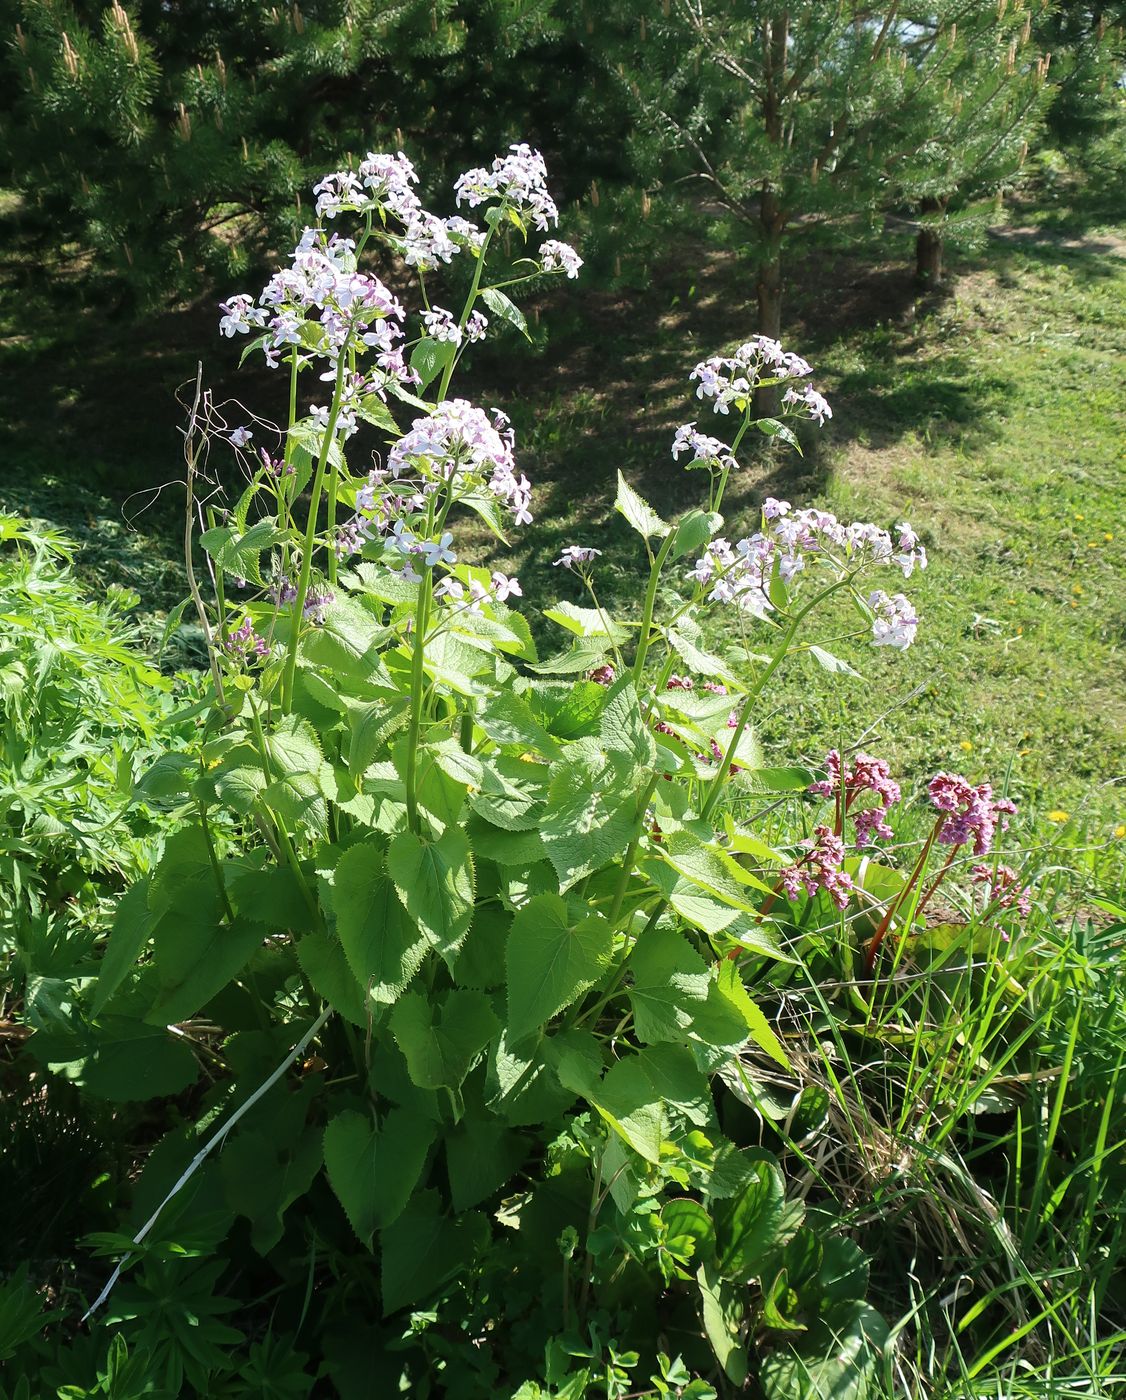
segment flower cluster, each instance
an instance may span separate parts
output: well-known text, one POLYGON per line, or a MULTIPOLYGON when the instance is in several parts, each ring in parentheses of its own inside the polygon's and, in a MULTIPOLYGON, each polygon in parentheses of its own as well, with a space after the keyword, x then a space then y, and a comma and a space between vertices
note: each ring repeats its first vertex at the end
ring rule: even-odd
POLYGON ((583 260, 571 246, 558 240, 546 240, 540 247, 541 264, 544 271, 562 271, 571 280, 577 279, 580 270, 583 265, 583 260))
POLYGON ((231 657, 246 662, 265 659, 269 656, 271 649, 268 643, 255 630, 248 615, 235 630, 229 632, 222 646, 231 657))
POLYGON ((584 565, 592 563, 594 559, 601 556, 602 551, 597 548, 573 545, 569 545, 562 548, 560 558, 552 562, 554 567, 562 566, 572 570, 578 570, 584 565))
POLYGON ((994 869, 988 865, 978 864, 972 867, 971 879, 973 884, 986 886, 988 902, 996 905, 999 910, 1013 909, 1024 919, 1031 914, 1031 890, 1010 866, 1002 864, 994 869))
POLYGON ((995 798, 991 787, 987 782, 974 787, 963 775, 940 772, 929 781, 928 792, 933 806, 946 817, 937 830, 936 838, 939 843, 956 847, 972 841, 974 854, 981 857, 990 851, 997 829, 1004 831, 1008 826, 1007 816, 1015 814, 1017 806, 1008 798, 995 798))
POLYGON ((517 526, 530 523, 531 485, 526 476, 516 471, 513 433, 507 416, 495 408, 490 416, 467 400, 456 398, 440 402, 429 415, 414 419, 409 430, 394 444, 388 456, 386 473, 397 482, 415 475, 421 479, 421 495, 430 495, 444 484, 457 499, 476 489, 485 489, 505 505, 517 526))
MULTIPOLYGON (((894 565, 907 576, 916 568, 926 568, 926 553, 908 524, 898 525, 899 551, 888 532, 868 522, 842 523, 831 513, 814 509, 794 510, 788 502, 768 497, 763 506, 764 529, 733 544, 722 538, 715 539, 687 576, 692 582, 709 589, 708 600, 733 604, 756 617, 764 617, 771 611, 770 584, 776 566, 783 583, 789 584, 810 562, 826 564, 843 574, 868 565, 894 565)), ((873 644, 907 648, 913 641, 918 621, 904 596, 875 592, 869 599, 873 617, 873 644)))
POLYGON ((700 462, 726 469, 733 469, 738 465, 729 446, 721 441, 698 431, 694 421, 680 426, 675 433, 672 448, 672 455, 675 461, 684 453, 689 453, 689 464, 700 462))
POLYGON ((844 842, 824 825, 815 828, 813 837, 801 843, 807 852, 798 861, 779 872, 779 879, 788 899, 793 901, 800 897, 803 888, 811 898, 823 888, 837 907, 843 910, 847 905, 854 887, 852 878, 841 869, 844 859, 844 842))
POLYGON ((508 155, 495 157, 490 170, 475 168, 461 174, 455 182, 456 202, 474 208, 492 199, 503 199, 520 216, 527 219, 540 231, 546 231, 551 224, 558 222, 558 210, 546 187, 547 172, 542 155, 524 143, 511 145, 508 155))
POLYGON ((886 820, 890 807, 901 800, 900 785, 892 779, 888 763, 865 753, 857 753, 851 762, 843 762, 840 753, 834 749, 829 752, 826 759, 827 778, 810 785, 809 793, 826 798, 837 799, 842 818, 851 817, 855 825, 857 847, 864 847, 876 839, 890 839, 894 834, 886 820), (856 805, 867 794, 873 794, 876 804, 856 810, 856 805))
MULTIPOLYGON (((790 378, 802 378, 812 373, 812 368, 804 359, 783 349, 779 342, 764 336, 757 336, 740 346, 729 356, 712 356, 698 363, 689 377, 698 382, 696 393, 699 399, 712 399, 715 413, 727 414, 733 404, 740 412, 744 409, 759 385, 790 378)), ((784 406, 803 416, 815 417, 819 423, 831 414, 828 405, 820 395, 811 390, 812 401, 801 391, 791 391, 786 394, 784 406)))
POLYGON ((510 596, 522 596, 522 589, 518 579, 498 571, 493 571, 488 580, 484 582, 471 578, 466 585, 451 575, 444 577, 435 589, 435 597, 444 599, 456 607, 463 608, 475 613, 482 613, 483 604, 492 602, 506 603, 510 596))

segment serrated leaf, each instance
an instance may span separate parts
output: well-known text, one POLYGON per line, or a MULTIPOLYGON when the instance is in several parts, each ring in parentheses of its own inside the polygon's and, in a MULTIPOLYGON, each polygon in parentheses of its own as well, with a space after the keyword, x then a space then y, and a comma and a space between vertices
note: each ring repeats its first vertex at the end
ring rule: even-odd
POLYGON ((460 828, 450 825, 437 840, 427 840, 408 832, 402 832, 392 841, 387 854, 387 868, 404 907, 429 942, 451 967, 457 950, 465 936, 473 916, 474 872, 468 840, 460 828))
POLYGON ((99 1014, 111 997, 133 969, 152 936, 156 918, 148 904, 148 880, 146 876, 129 888, 119 901, 105 951, 100 965, 93 1005, 95 1015, 99 1014))
POLYGON ((456 346, 449 341, 440 341, 424 336, 416 345, 411 355, 410 366, 419 376, 423 391, 441 374, 452 361, 456 352, 456 346))
POLYGON ((717 983, 720 993, 738 1012, 745 1024, 750 1038, 785 1070, 792 1073, 792 1066, 780 1041, 761 1010, 751 998, 739 975, 737 964, 724 958, 717 968, 717 983))
POLYGON ((637 532, 647 539, 656 538, 663 538, 669 534, 671 526, 660 517, 642 496, 633 489, 619 470, 617 477, 618 484, 615 508, 637 532))
POLYGON ((428 946, 427 938, 408 917, 385 868, 382 844, 373 841, 360 843, 346 850, 336 865, 332 893, 338 935, 350 968, 364 995, 379 1005, 392 1005, 419 970, 428 946))
POLYGON ((597 915, 583 919, 573 919, 562 897, 550 893, 535 896, 515 915, 507 940, 506 957, 509 1038, 514 1043, 541 1027, 595 983, 609 964, 612 950, 612 929, 605 919, 597 915))
POLYGON ((630 630, 615 622, 602 610, 584 607, 562 601, 543 611, 543 616, 580 638, 595 638, 604 637, 616 642, 623 642, 630 636, 630 630))
POLYGON ((411 1304, 423 1303, 448 1279, 469 1266, 477 1251, 485 1245, 489 1237, 488 1223, 479 1213, 467 1211, 454 1221, 440 1214, 440 1202, 436 1191, 418 1193, 395 1223, 383 1232, 381 1239, 381 1285, 384 1316, 411 1304))
POLYGON ((403 1108, 392 1108, 378 1129, 369 1117, 353 1110, 344 1110, 329 1122, 324 1132, 324 1160, 329 1181, 358 1238, 370 1249, 374 1231, 389 1226, 401 1215, 419 1178, 436 1131, 434 1123, 403 1108))
POLYGON ((722 517, 716 513, 699 510, 693 510, 687 514, 676 524, 669 555, 669 559, 676 560, 687 554, 695 554, 705 545, 722 526, 722 517))
POLYGON ((447 993, 442 1002, 435 1004, 420 992, 409 993, 400 1000, 391 1014, 390 1027, 397 1045, 406 1059, 412 1082, 421 1088, 458 1090, 475 1062, 500 1027, 487 996, 479 991, 456 989, 447 993))
POLYGON ((809 653, 819 664, 823 669, 832 674, 842 674, 860 678, 860 673, 846 662, 820 647, 811 644, 808 649, 809 653))
POLYGON ((181 1022, 193 1016, 240 972, 263 941, 262 925, 236 918, 231 925, 221 921, 216 900, 196 902, 193 908, 173 908, 163 915, 154 932, 154 963, 157 974, 156 1000, 144 1018, 147 1023, 161 1025, 181 1022))

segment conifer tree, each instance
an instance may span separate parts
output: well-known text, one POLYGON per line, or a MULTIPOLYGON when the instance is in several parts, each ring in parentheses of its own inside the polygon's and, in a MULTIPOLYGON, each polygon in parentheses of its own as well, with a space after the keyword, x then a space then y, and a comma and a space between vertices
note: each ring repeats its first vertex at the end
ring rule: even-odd
MULTIPOLYGON (((984 124, 992 122, 987 94, 997 82, 996 66, 969 60, 969 47, 994 25, 1007 34, 1014 21, 999 14, 999 0, 933 0, 927 4, 854 0, 655 0, 640 7, 626 3, 588 25, 633 99, 638 130, 637 157, 643 176, 669 190, 689 181, 751 231, 756 246, 758 331, 777 338, 781 327, 784 249, 796 236, 807 237, 841 219, 876 218, 893 200, 924 199, 932 186, 947 198, 953 187, 943 172, 951 167, 951 144, 964 141, 972 113, 981 112, 984 124), (956 25, 963 25, 966 38, 959 44, 956 25), (612 36, 599 41, 600 27, 612 36)), ((993 178, 998 161, 981 148, 977 164, 993 178)), ((953 162, 954 182, 970 171, 953 162)))
POLYGON ((309 179, 365 150, 405 147, 439 180, 449 180, 485 149, 521 139, 537 141, 564 175, 582 153, 583 84, 574 71, 585 59, 554 16, 557 0, 305 0, 200 4, 190 0, 0 0, 0 31, 9 35, 0 103, 0 160, 49 237, 72 239, 95 252, 100 268, 114 270, 145 301, 242 277, 247 263, 290 243, 310 213, 309 179))

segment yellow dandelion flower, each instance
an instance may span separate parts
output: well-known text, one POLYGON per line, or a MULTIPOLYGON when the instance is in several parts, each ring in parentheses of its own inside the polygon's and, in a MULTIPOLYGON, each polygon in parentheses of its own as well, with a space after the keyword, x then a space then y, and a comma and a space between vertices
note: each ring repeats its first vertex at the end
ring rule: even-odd
POLYGON ((1126 838, 1126 824, 1118 824, 1114 829, 1113 835, 1117 839, 1121 839, 1126 838))
POLYGON ((1053 809, 1046 814, 1046 819, 1053 824, 1063 824, 1070 820, 1070 815, 1067 811, 1060 809, 1053 809))
POLYGON ((1076 521, 1082 521, 1085 519, 1085 515, 1082 513, 1075 513, 1074 517, 1076 521))
POLYGON ((1072 593, 1076 596, 1083 596, 1084 590, 1081 584, 1076 583, 1072 587, 1072 593))
POLYGON ((1088 549, 1096 549, 1100 547, 1100 542, 1096 541, 1089 541, 1087 545, 1088 549))
POLYGON ((968 740, 962 740, 959 746, 964 752, 971 752, 974 746, 972 742, 968 740))
POLYGON ((1106 542, 1112 542, 1114 538, 1114 533, 1110 531, 1105 531, 1103 537, 1106 542))

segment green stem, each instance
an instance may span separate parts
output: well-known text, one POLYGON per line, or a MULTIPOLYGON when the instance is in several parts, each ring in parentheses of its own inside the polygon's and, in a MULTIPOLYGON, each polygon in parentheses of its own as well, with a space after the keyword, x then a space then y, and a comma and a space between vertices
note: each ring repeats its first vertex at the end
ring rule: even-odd
POLYGON ((640 800, 639 812, 633 836, 622 861, 620 876, 608 917, 612 928, 616 923, 633 870, 634 859, 644 830, 646 813, 660 778, 660 774, 654 774, 640 800))
POLYGON ((225 884, 215 848, 212 834, 203 803, 199 800, 198 807, 201 826, 215 880, 228 924, 233 924, 235 916, 225 884))
POLYGON ((676 531, 670 529, 664 540, 652 565, 646 591, 636 654, 632 672, 635 688, 640 689, 649 643, 656 597, 660 574, 670 552, 676 531))
MULTIPOLYGON (((489 230, 478 256, 469 292, 458 323, 458 331, 463 331, 476 300, 485 266, 488 250, 495 232, 495 224, 489 230)), ((446 396, 455 366, 456 355, 452 355, 443 372, 436 401, 442 402, 446 396)), ((505 209, 502 204, 501 213, 505 209)))
POLYGON ((771 659, 756 682, 748 692, 739 713, 725 756, 711 784, 700 814, 702 820, 709 819, 717 803, 740 740, 749 720, 752 707, 771 677, 788 654, 791 643, 805 617, 826 598, 848 583, 849 579, 841 579, 824 589, 794 615, 771 659))
POLYGON ((433 571, 427 566, 419 585, 412 653, 410 716, 407 744, 405 782, 408 823, 411 831, 418 835, 420 828, 417 803, 417 759, 420 736, 423 694, 425 683, 425 644, 433 591, 433 571))
POLYGON ((302 558, 296 598, 294 602, 292 631, 283 677, 281 708, 284 715, 292 709, 293 690, 301 625, 306 598, 308 593, 317 522, 326 466, 333 441, 340 406, 345 368, 345 347, 341 346, 332 401, 314 477, 309 513, 303 546, 302 558))

